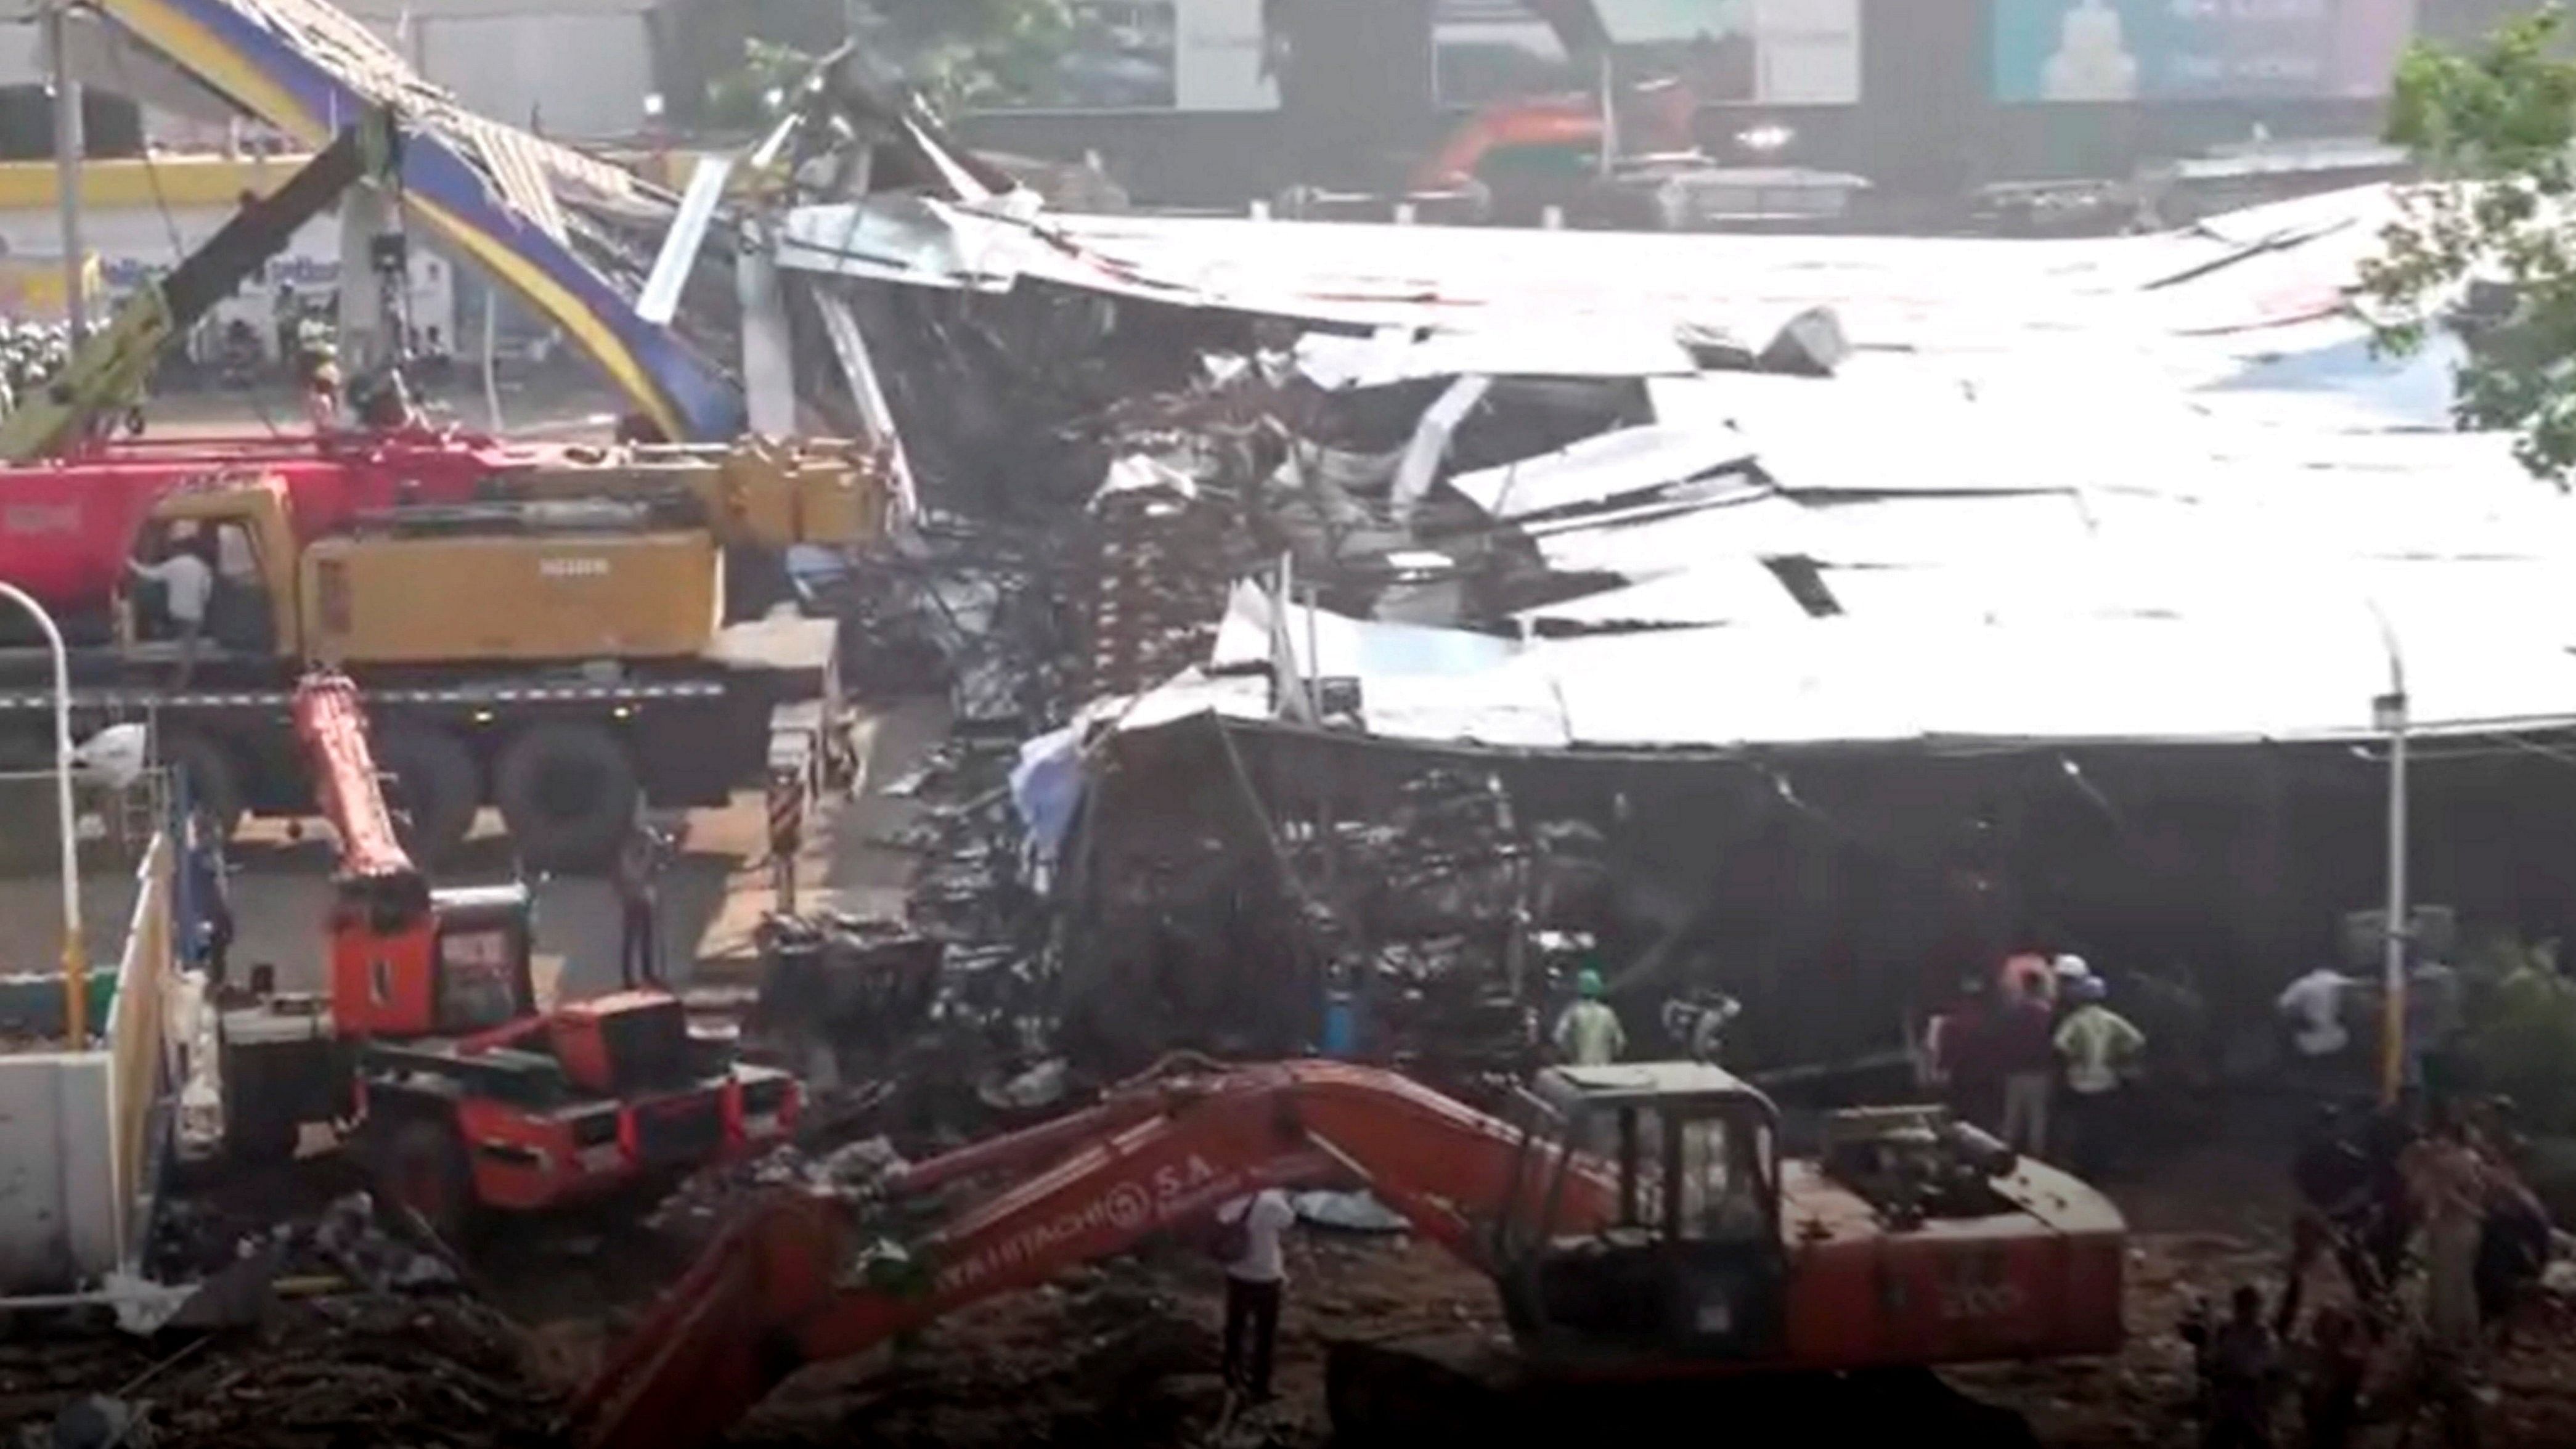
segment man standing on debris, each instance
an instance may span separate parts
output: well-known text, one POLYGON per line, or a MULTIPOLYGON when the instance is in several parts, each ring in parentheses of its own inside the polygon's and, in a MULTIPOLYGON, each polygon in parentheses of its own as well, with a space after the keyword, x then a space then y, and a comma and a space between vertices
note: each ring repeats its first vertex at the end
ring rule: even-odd
POLYGON ((2212 1331, 2198 1323, 2187 1324, 2183 1333, 2195 1350, 2207 1416, 2202 1441, 2203 1449, 2268 1449, 2273 1443, 2270 1424, 2272 1402, 2278 1388, 2281 1365, 2276 1340, 2262 1321, 2262 1298, 2259 1289, 2247 1284, 2233 1290, 2229 1320, 2212 1331))
POLYGON ((2036 1157, 2046 1153, 2049 1111, 2057 1066, 2052 1039, 2052 1012, 2040 981, 2046 979, 2044 970, 2039 976, 2017 977, 1995 1024, 2004 1076, 2001 1138, 2016 1151, 2036 1157))
POLYGON ((1226 1298, 1221 1373, 1227 1385, 1254 1402, 1269 1400, 1277 1330, 1285 1278, 1283 1235, 1296 1220, 1296 1213, 1283 1190, 1269 1188, 1222 1205, 1217 1212, 1217 1250, 1226 1267, 1226 1298))
POLYGON ((2361 1399, 2368 1368, 2367 1346, 2357 1319, 2341 1306, 2328 1306, 2316 1315, 2312 1341, 2301 1355, 2299 1391, 2306 1449, 2349 1449, 2360 1415, 2361 1399))
POLYGON ((2434 1102, 2429 1131, 2401 1153, 2399 1166, 2416 1219, 2422 1230, 2428 1281, 2428 1316, 2435 1347, 2458 1360, 2475 1349, 2480 1325, 2474 1270, 2492 1188, 2489 1170, 2448 1102, 2434 1102))
POLYGON ((2292 1049, 2314 1088, 2325 1088, 2324 1072, 2346 1051, 2350 1038, 2342 1019, 2346 991, 2353 984, 2350 978, 2330 967, 2322 965, 2291 982, 2277 998, 2276 1009, 2285 1029, 2289 1032, 2292 1049))
POLYGON ((1613 1063, 1626 1051, 1625 1031, 1614 1009, 1607 1003, 1605 980, 1596 966, 1587 965, 1578 976, 1579 999, 1559 1019, 1552 1040, 1561 1059, 1575 1066, 1595 1066, 1613 1063))
POLYGON ((1961 978, 1959 1000, 1934 1020, 1926 1037, 1935 1076, 1947 1085, 1947 1101, 1955 1118, 1984 1127, 1999 1127, 2001 1085, 2004 1074, 1999 1017, 1990 1002, 1989 979, 1985 972, 1973 972, 1961 978))
POLYGON ((651 827, 639 819, 629 830, 615 861, 613 881, 620 907, 620 973, 622 985, 628 989, 660 980, 657 940, 659 841, 651 827))
POLYGON ((2066 1064, 2068 1130, 2073 1134, 2072 1165, 2079 1176, 2094 1179, 2108 1170, 2124 1074, 2146 1046, 2146 1038, 2134 1025, 2104 1004, 2108 989, 2100 977, 2087 977, 2074 984, 2077 1006, 2058 1027, 2053 1044, 2066 1064))

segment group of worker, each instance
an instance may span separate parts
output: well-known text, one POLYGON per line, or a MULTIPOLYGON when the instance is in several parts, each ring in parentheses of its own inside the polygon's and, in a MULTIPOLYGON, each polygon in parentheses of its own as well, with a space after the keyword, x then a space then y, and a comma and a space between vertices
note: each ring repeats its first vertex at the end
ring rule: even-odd
POLYGON ((2292 1172, 2300 1201, 2285 1285, 2268 1323, 2258 1287, 2240 1286, 2224 1325, 2189 1320, 2184 1328, 2200 1374, 2205 1449, 2267 1449, 2276 1443, 2274 1409, 2294 1392, 2306 1449, 2345 1449, 2366 1420, 2392 1420, 2407 1427, 2432 1417, 2441 1443, 2462 1448, 2478 1443, 2476 1369, 2485 1349, 2508 1333, 2512 1311, 2546 1265, 2552 1233, 2548 1214, 2518 1171, 2508 1103, 2467 1104, 2410 1093, 2394 1107, 2321 1109, 2296 1151, 2292 1172), (2326 1262, 2335 1266, 2348 1290, 2346 1300, 2322 1304, 2300 1330, 2311 1277, 2326 1262), (2421 1271, 2420 1322, 2412 1296, 2402 1291, 2417 1264, 2421 1271))
POLYGON ((2109 1004, 2109 986, 2080 956, 2016 953, 1994 973, 1972 972, 1961 980, 1956 1002, 1928 1022, 1919 1057, 1925 1085, 1941 1091, 1957 1117, 1987 1129, 2016 1150, 2042 1159, 2063 1156, 2079 1175, 2092 1180, 2111 1170, 2128 1087, 2138 1074, 2147 1041, 2140 1029, 2109 1004))
POLYGON ((70 343, 67 324, 58 322, 14 321, 0 320, 0 414, 13 410, 18 399, 29 396, 59 373, 68 360, 70 343))

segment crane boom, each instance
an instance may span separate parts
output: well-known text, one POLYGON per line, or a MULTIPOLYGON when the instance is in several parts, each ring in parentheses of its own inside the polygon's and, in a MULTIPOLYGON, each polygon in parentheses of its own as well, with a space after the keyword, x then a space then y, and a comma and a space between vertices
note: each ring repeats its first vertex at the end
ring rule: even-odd
POLYGON ((427 883, 400 841, 370 746, 367 719, 356 685, 344 674, 318 670, 301 680, 294 701, 295 729, 313 775, 317 798, 340 843, 339 876, 344 892, 357 891, 379 899, 416 896, 426 904, 427 883))
POLYGON ((397 163, 398 134, 390 116, 378 111, 343 132, 269 196, 248 203, 165 276, 141 285, 108 325, 77 343, 60 373, 0 422, 0 462, 21 463, 56 453, 87 435, 94 420, 134 401, 168 343, 180 337, 288 245, 297 231, 367 177, 389 174, 397 163))
MULTIPOLYGON (((1390 1071, 1321 1060, 1236 1068, 1198 1062, 1147 1074, 1087 1111, 907 1169, 894 1190, 923 1193, 986 1172, 1036 1169, 1003 1191, 971 1205, 909 1248, 906 1269, 852 1272, 853 1227, 841 1205, 791 1190, 763 1196, 733 1221, 584 1391, 574 1410, 578 1441, 590 1449, 685 1449, 711 1441, 803 1364, 853 1356, 983 1298, 1040 1283, 1077 1264, 1117 1254, 1151 1234, 1205 1218, 1221 1203, 1266 1186, 1362 1185, 1466 1260, 1491 1271, 1492 1245, 1482 1230, 1517 1198, 1534 1198, 1555 1173, 1531 1170, 1522 1133, 1390 1071)), ((1556 1218, 1574 1231, 1610 1220, 1614 1193, 1597 1172, 1565 1173, 1556 1218)))

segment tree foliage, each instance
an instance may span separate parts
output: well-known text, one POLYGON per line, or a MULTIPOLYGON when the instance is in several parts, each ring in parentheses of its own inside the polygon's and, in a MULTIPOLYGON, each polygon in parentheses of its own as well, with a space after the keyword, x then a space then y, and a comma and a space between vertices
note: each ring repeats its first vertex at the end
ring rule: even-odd
MULTIPOLYGON (((850 8, 854 39, 864 55, 889 73, 899 74, 938 110, 949 111, 1001 104, 1042 91, 1051 69, 1060 62, 1074 32, 1068 0, 861 0, 850 8)), ((712 123, 739 128, 758 127, 776 116, 780 102, 809 71, 817 57, 789 46, 754 38, 746 43, 743 66, 710 84, 707 111, 712 123)))
POLYGON ((2515 430, 2518 456, 2536 474, 2562 483, 2576 467, 2576 216, 2569 203, 2576 186, 2576 64, 2564 58, 2565 15, 2555 4, 2509 21, 2475 51, 2457 52, 2419 43, 2405 56, 2394 82, 2389 139, 2412 149, 2427 170, 2427 183, 2399 191, 2400 216, 2384 231, 2385 252, 2363 265, 2361 292, 2377 305, 2377 340, 2384 349, 2402 354, 2421 347, 2434 326, 2455 325, 2471 346, 2458 375, 2456 418, 2463 427, 2515 430))
POLYGON ((1041 91, 1050 72, 1061 61, 1074 33, 1074 20, 1066 0, 866 0, 859 8, 861 45, 901 72, 937 108, 947 111, 1006 103, 1041 91))

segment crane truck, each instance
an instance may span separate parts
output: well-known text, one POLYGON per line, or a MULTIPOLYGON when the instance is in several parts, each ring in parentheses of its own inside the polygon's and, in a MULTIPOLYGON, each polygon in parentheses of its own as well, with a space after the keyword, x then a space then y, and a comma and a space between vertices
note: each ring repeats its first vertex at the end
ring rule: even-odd
POLYGON ((1219 1205, 1263 1186, 1363 1188, 1494 1281, 1512 1345, 1401 1340, 1335 1346, 1326 1371, 1336 1429, 1357 1439, 1415 1429, 1407 1442, 1459 1442, 1594 1385, 1834 1378, 1865 1402, 1918 1404, 1929 1365, 2113 1353, 2120 1344, 2125 1224, 2106 1197, 2063 1172, 2011 1154, 1938 1108, 1865 1109, 1831 1118, 1819 1158, 1784 1157, 1778 1111, 1762 1093, 1713 1065, 1692 1062, 1549 1068, 1503 1122, 1384 1069, 1327 1061, 1234 1066, 1177 1059, 1070 1115, 898 1170, 864 1206, 787 1189, 748 1202, 575 1400, 574 1439, 588 1449, 693 1449, 714 1439, 800 1366, 858 1355, 975 1303, 1207 1220, 1219 1205))
MULTIPOLYGON (((734 448, 521 446, 419 425, 249 438, 106 439, 97 423, 133 399, 155 356, 350 187, 389 171, 400 145, 393 119, 376 114, 351 127, 276 192, 254 202, 75 351, 62 374, 0 425, 0 573, 55 614, 74 643, 74 708, 85 728, 150 715, 167 764, 187 777, 202 812, 229 825, 247 814, 302 816, 313 807, 288 727, 293 682, 309 663, 330 662, 368 685, 385 724, 379 754, 404 791, 412 849, 432 864, 448 857, 487 802, 497 806, 525 860, 544 869, 586 868, 606 859, 638 806, 713 806, 768 775, 781 708, 827 760, 843 753, 830 629, 750 622, 784 593, 780 558, 790 546, 864 544, 886 527, 890 494, 875 451, 850 445, 746 443, 734 448), (210 548, 219 575, 202 637, 179 643, 136 599, 127 564, 176 547, 210 548)), ((49 659, 24 635, 0 651, 0 757, 43 758, 52 694, 49 659)))
POLYGON ((317 672, 296 689, 293 725, 338 844, 324 993, 280 995, 262 983, 217 997, 218 1070, 228 1152, 252 1160, 291 1155, 305 1123, 345 1123, 381 1192, 448 1236, 488 1210, 538 1210, 591 1199, 766 1147, 792 1130, 801 1097, 792 1076, 731 1059, 730 1047, 691 1036, 680 999, 653 983, 541 1010, 533 983, 530 896, 524 884, 435 890, 401 845, 378 775, 360 693, 347 677, 317 672))

